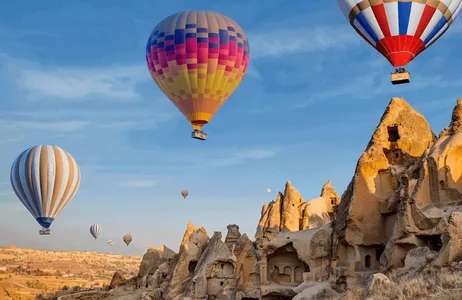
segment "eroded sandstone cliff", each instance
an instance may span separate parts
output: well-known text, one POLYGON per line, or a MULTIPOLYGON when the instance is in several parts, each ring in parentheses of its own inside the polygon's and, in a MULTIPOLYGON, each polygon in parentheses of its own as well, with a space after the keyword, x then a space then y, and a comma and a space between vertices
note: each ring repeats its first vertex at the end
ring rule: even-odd
MULTIPOLYGON (((329 181, 323 186, 320 196, 306 202, 290 181, 286 183, 284 192, 279 192, 274 200, 263 206, 255 236, 256 242, 252 242, 246 234, 240 234, 238 225, 230 224, 224 243, 220 232, 215 232, 210 240, 204 228, 196 228, 189 222, 178 255, 169 254, 161 260, 161 255, 148 252, 143 260, 137 280, 138 288, 132 299, 203 299, 207 295, 211 299, 265 299, 309 299, 321 289, 330 290, 331 299, 340 299, 345 291, 357 282, 358 274, 373 274, 393 268, 402 268, 403 272, 413 272, 427 265, 445 266, 462 258, 462 101, 458 100, 449 125, 437 138, 423 116, 415 110, 402 98, 392 98, 357 165, 352 180, 340 199, 329 181)), ((378 273, 370 277, 372 282, 386 278, 378 273)), ((123 286, 128 284, 120 276, 116 278, 123 286)), ((122 286, 110 291, 115 297, 122 286)))

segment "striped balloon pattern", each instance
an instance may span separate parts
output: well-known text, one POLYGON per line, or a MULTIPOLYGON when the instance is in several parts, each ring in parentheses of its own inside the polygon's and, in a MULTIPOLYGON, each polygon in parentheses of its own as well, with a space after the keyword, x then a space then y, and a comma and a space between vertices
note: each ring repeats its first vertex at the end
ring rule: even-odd
POLYGON ((123 239, 124 243, 128 246, 132 241, 132 236, 129 234, 127 234, 123 236, 123 239))
POLYGON ((102 229, 100 225, 99 224, 95 224, 90 226, 90 232, 92 236, 96 239, 98 238, 101 233, 102 229))
POLYGON ((10 173, 10 179, 13 190, 19 199, 42 227, 48 229, 54 220, 75 195, 80 185, 80 170, 74 158, 66 151, 56 146, 48 145, 36 145, 22 152, 16 159, 12 165, 10 173))
POLYGON ((442 36, 450 26, 459 13, 462 7, 462 0, 337 0, 343 12, 349 20, 352 27, 368 42, 378 51, 389 60, 394 67, 403 67, 442 36))
POLYGON ((154 29, 149 37, 146 47, 146 55, 147 65, 152 78, 165 95, 170 99, 189 121, 195 130, 200 130, 204 124, 208 123, 223 104, 239 85, 247 70, 249 59, 249 45, 246 35, 237 23, 228 17, 212 11, 186 11, 171 15, 159 23, 154 29))

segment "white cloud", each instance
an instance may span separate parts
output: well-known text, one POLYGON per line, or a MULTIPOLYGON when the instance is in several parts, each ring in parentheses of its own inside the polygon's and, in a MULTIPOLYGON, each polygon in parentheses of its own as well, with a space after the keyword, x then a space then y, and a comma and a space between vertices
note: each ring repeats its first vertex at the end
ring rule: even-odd
POLYGON ((276 152, 268 150, 249 150, 247 151, 242 151, 231 153, 228 157, 221 159, 212 160, 210 163, 211 166, 228 166, 238 164, 243 162, 247 160, 257 160, 269 158, 275 156, 276 152))
POLYGON ((72 132, 84 129, 90 122, 84 121, 59 121, 55 122, 37 121, 20 121, 4 120, 0 120, 0 125, 6 128, 17 128, 41 130, 47 130, 57 132, 72 132))
POLYGON ((41 96, 56 97, 67 99, 77 99, 92 96, 98 96, 107 97, 113 99, 130 99, 137 98, 136 83, 145 78, 149 79, 149 75, 146 67, 138 66, 129 66, 127 67, 87 68, 44 68, 28 69, 21 71, 17 81, 19 86, 33 94, 39 93, 41 96))
POLYGON ((5 70, 14 81, 15 85, 20 89, 28 93, 29 98, 43 98, 80 99, 88 97, 95 97, 122 100, 137 98, 139 95, 136 87, 139 82, 151 80, 147 67, 142 64, 136 65, 114 65, 98 67, 76 67, 52 66, 42 65, 36 62, 12 57, 4 53, 0 53, 0 64, 5 67, 5 70))
POLYGON ((332 48, 342 48, 350 46, 355 43, 359 44, 360 39, 352 29, 346 26, 340 26, 336 27, 330 26, 324 26, 320 27, 287 29, 276 31, 271 31, 259 33, 250 33, 249 35, 251 57, 268 57, 299 53, 305 53, 317 51, 321 51, 332 48))
POLYGON ((152 187, 158 184, 159 182, 155 180, 129 180, 127 181, 121 182, 120 181, 119 186, 123 187, 136 188, 143 188, 152 187))
POLYGON ((13 137, 7 138, 0 140, 0 144, 13 143, 23 140, 26 136, 27 135, 18 135, 13 137))

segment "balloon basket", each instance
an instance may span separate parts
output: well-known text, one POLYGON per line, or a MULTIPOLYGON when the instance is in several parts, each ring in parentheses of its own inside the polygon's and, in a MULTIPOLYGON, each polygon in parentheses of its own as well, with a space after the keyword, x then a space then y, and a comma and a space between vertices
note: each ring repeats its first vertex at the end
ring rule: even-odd
POLYGON ((391 81, 393 85, 395 85, 409 83, 411 78, 410 73, 403 68, 397 68, 394 73, 391 74, 391 81))
POLYGON ((191 137, 195 139, 202 140, 206 140, 207 138, 207 134, 205 132, 197 130, 195 130, 191 133, 191 137))
POLYGON ((42 229, 40 230, 39 231, 39 235, 50 235, 50 229, 42 229))

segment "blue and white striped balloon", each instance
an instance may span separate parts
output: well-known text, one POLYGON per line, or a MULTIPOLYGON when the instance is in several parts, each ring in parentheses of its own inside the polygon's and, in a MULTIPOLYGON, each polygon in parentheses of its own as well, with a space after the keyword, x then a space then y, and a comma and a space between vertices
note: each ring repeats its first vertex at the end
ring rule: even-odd
POLYGON ((100 234, 102 230, 100 225, 99 224, 95 224, 91 226, 90 227, 90 232, 92 236, 96 239, 97 239, 100 234))

